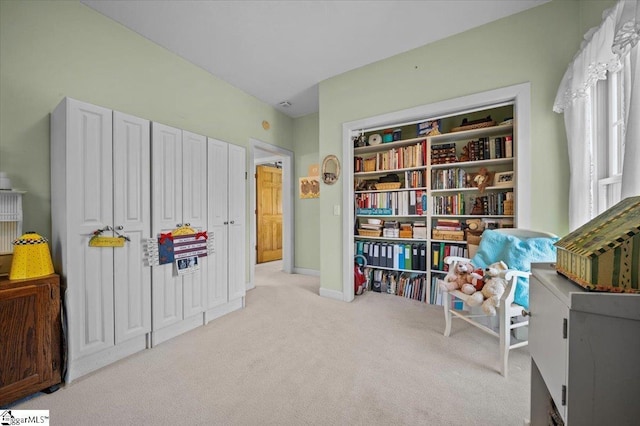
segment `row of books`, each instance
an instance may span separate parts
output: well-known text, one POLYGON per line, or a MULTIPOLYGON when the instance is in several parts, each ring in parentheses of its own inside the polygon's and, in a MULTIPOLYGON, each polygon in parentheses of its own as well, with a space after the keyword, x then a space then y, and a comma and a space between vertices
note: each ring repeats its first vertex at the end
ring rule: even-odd
POLYGON ((431 180, 432 184, 431 187, 433 190, 444 189, 454 189, 467 187, 467 174, 465 170, 461 168, 453 168, 449 169, 440 169, 432 170, 431 175, 431 180))
POLYGON ((513 143, 512 136, 506 136, 502 137, 483 137, 476 140, 469 141, 459 153, 456 143, 452 142, 435 145, 431 146, 431 164, 446 164, 460 162, 507 158, 513 157, 513 143))
MULTIPOLYGON (((427 286, 426 276, 422 274, 392 271, 379 270, 371 268, 365 268, 364 273, 366 280, 367 289, 371 291, 390 294, 436 305, 443 305, 442 289, 440 289, 438 280, 443 278, 436 276, 432 276, 430 286, 427 286)), ((462 300, 456 298, 452 298, 451 307, 460 310, 464 309, 464 305, 462 300)))
MULTIPOLYGON (((442 291, 439 286, 439 281, 445 275, 433 275, 429 286, 428 287, 425 274, 419 274, 407 272, 389 271, 366 267, 363 272, 366 279, 366 286, 367 290, 375 292, 390 294, 436 305, 443 305, 442 291)), ((460 310, 464 309, 464 305, 462 300, 456 298, 452 298, 451 307, 460 310)))
POLYGON ((425 301, 426 289, 426 279, 424 274, 419 274, 403 272, 382 270, 370 268, 365 268, 364 273, 367 280, 367 289, 376 292, 391 294, 420 301, 425 301))
POLYGON ((512 136, 506 136, 504 137, 494 137, 492 138, 484 137, 477 140, 469 141, 467 145, 468 151, 469 161, 485 160, 492 159, 509 158, 513 157, 513 149, 512 136))
MULTIPOLYGON (((439 281, 445 276, 437 276, 433 275, 431 279, 431 283, 430 290, 429 299, 428 303, 436 305, 443 305, 442 291, 439 287, 439 281)), ((464 302, 461 300, 456 298, 452 298, 451 307, 455 309, 462 310, 464 307, 464 302)))
MULTIPOLYGON (((384 170, 394 170, 406 168, 420 167, 426 164, 426 140, 413 145, 391 149, 379 152, 375 154, 375 170, 379 171, 384 170)), ((365 158, 356 156, 354 159, 354 171, 357 172, 367 171, 364 166, 365 158)))
POLYGON ((426 271, 426 245, 423 243, 405 244, 369 241, 356 241, 354 250, 356 254, 364 256, 367 260, 367 264, 371 266, 377 266, 400 270, 426 271))
MULTIPOLYGON (((478 212, 472 214, 495 215, 503 215, 508 213, 505 213, 504 204, 505 201, 511 201, 513 198, 513 192, 509 191, 510 192, 503 192, 489 193, 486 195, 478 197, 476 200, 477 205, 480 206, 481 205, 482 210, 479 214, 478 212)), ((512 210, 509 214, 513 214, 512 210)))
POLYGON ((462 215, 466 214, 465 213, 465 201, 464 197, 462 193, 456 193, 458 194, 436 196, 432 196, 433 214, 462 215))
POLYGON ((362 193, 356 194, 356 204, 357 208, 362 209, 374 208, 379 209, 392 209, 390 214, 401 215, 422 215, 426 210, 426 206, 427 200, 426 195, 426 191, 418 190, 411 190, 407 191, 386 192, 372 193, 362 193))
POLYGON ((441 242, 433 242, 431 245, 431 270, 447 271, 449 266, 444 263, 444 258, 448 256, 456 256, 468 258, 468 249, 466 245, 441 242))
POLYGON ((456 143, 443 143, 445 144, 433 145, 431 148, 431 165, 439 164, 443 164, 454 163, 458 161, 458 158, 456 154, 456 143))
POLYGON ((440 230, 451 231, 456 231, 464 229, 461 222, 459 219, 447 218, 436 218, 434 229, 440 230))
POLYGON ((427 183, 426 174, 426 170, 415 170, 411 171, 404 171, 404 188, 421 188, 426 187, 427 183))

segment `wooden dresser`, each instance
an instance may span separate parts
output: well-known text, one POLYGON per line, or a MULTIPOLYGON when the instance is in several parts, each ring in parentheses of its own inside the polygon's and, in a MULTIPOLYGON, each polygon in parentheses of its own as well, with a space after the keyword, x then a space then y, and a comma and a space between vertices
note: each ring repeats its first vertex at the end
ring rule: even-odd
POLYGON ((549 264, 533 264, 530 286, 529 348, 532 360, 531 375, 531 425, 567 424, 574 425, 637 425, 640 418, 640 362, 637 357, 640 352, 640 295, 589 292, 556 273, 555 267, 549 264))
POLYGON ((57 390, 61 382, 62 357, 61 346, 62 341, 60 279, 57 274, 37 278, 18 280, 9 280, 5 277, 0 278, 0 406, 4 406, 29 395, 41 391, 51 392, 57 390))

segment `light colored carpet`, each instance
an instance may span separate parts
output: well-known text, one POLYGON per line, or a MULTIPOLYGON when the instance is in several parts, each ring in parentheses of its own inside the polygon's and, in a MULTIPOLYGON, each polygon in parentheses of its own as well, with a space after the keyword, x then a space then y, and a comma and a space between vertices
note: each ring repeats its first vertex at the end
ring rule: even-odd
POLYGON ((241 425, 522 425, 529 414, 530 357, 526 348, 511 351, 509 379, 498 374, 498 340, 462 322, 454 322, 454 331, 449 339, 443 336, 444 319, 441 308, 389 295, 368 292, 350 304, 320 297, 318 277, 285 274, 279 271, 279 261, 258 266, 255 288, 247 294, 246 308, 227 315, 207 325, 95 372, 50 395, 43 395, 15 404, 14 409, 49 409, 52 425, 176 424, 241 425))

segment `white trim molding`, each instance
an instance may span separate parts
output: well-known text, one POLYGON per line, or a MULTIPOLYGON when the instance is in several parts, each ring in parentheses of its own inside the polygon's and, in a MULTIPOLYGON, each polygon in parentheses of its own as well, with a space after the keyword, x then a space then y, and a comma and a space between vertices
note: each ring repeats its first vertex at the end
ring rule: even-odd
MULTIPOLYGON (((411 108, 349 122, 343 124, 343 222, 343 247, 344 259, 353 259, 354 255, 353 241, 354 237, 354 190, 353 167, 353 150, 352 135, 362 129, 390 127, 402 123, 416 122, 431 118, 447 116, 480 109, 503 103, 512 103, 514 110, 514 135, 517 142, 514 154, 516 161, 516 226, 529 229, 530 221, 531 166, 530 115, 530 82, 520 84, 411 108)), ((331 295, 327 294, 327 297, 338 298, 334 293, 341 294, 340 300, 349 302, 354 299, 353 266, 352 262, 344 261, 343 266, 343 286, 342 293, 334 290, 331 295)), ((321 288, 321 295, 330 291, 321 288)))
POLYGON ((249 146, 250 174, 250 189, 249 193, 250 217, 250 267, 249 282, 246 288, 255 288, 254 279, 256 260, 256 237, 255 233, 256 227, 256 190, 255 183, 256 165, 264 163, 265 159, 272 161, 276 159, 282 162, 282 168, 283 174, 282 185, 283 233, 282 237, 283 249, 283 272, 288 273, 293 273, 294 265, 294 196, 295 186, 293 181, 294 175, 294 155, 292 151, 251 138, 249 146), (269 155, 255 155, 259 153, 269 155))

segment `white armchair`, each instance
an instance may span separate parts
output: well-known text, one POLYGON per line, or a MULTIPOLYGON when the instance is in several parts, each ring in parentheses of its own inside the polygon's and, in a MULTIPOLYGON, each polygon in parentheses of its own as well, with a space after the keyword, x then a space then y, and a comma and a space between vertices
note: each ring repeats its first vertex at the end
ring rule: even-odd
MULTIPOLYGON (((490 319, 495 317, 490 317, 479 311, 478 312, 452 308, 452 301, 455 297, 466 303, 470 296, 458 290, 443 293, 443 300, 445 319, 445 326, 444 335, 448 337, 451 333, 453 318, 459 318, 471 324, 485 332, 499 338, 500 344, 500 373, 507 378, 508 372, 508 356, 510 350, 528 345, 528 340, 522 340, 512 343, 512 330, 522 327, 528 326, 527 313, 524 307, 514 302, 516 283, 519 277, 529 278, 530 273, 514 270, 507 270, 504 277, 509 282, 500 300, 496 315, 498 322, 497 327, 491 325, 490 319)), ((549 233, 519 229, 501 229, 496 231, 523 239, 535 237, 556 237, 549 233)), ((465 258, 449 256, 443 260, 449 265, 449 271, 456 267, 456 263, 470 260, 465 258)))

